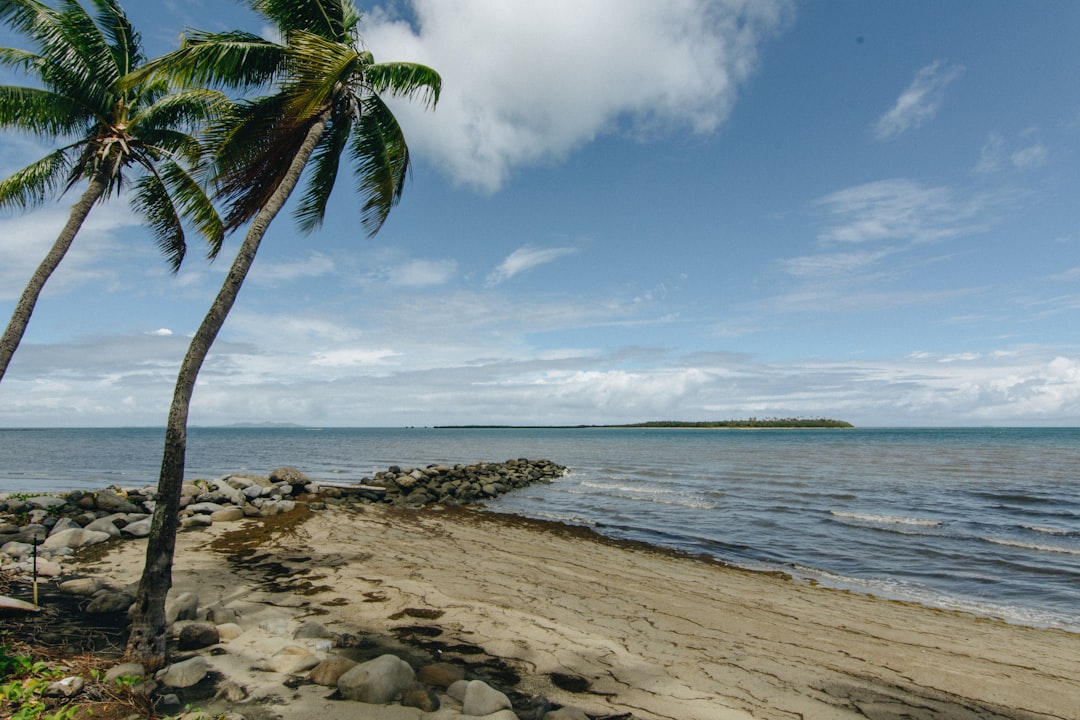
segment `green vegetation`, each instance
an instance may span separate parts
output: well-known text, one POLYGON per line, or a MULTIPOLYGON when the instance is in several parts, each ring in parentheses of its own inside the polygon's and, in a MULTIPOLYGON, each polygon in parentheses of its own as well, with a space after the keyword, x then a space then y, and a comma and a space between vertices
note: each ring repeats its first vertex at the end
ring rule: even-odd
POLYGON ((853 428, 852 424, 845 421, 825 418, 767 418, 761 419, 752 417, 744 420, 710 421, 693 422, 681 421, 656 421, 609 427, 669 428, 691 428, 714 429, 732 428, 736 429, 745 428, 853 428))
POLYGON ((30 657, 11 653, 8 647, 0 647, 0 712, 13 720, 68 720, 76 715, 78 708, 70 704, 65 704, 51 712, 44 698, 45 690, 54 682, 62 678, 63 674, 60 670, 50 667, 48 663, 41 661, 35 661, 30 657))
POLYGON ((783 429, 824 428, 854 428, 852 424, 846 421, 824 418, 751 418, 743 420, 705 421, 651 421, 639 423, 607 425, 534 426, 481 425, 435 426, 442 429, 511 429, 520 428, 543 429, 556 429, 655 428, 724 429, 766 429, 770 428, 783 429))

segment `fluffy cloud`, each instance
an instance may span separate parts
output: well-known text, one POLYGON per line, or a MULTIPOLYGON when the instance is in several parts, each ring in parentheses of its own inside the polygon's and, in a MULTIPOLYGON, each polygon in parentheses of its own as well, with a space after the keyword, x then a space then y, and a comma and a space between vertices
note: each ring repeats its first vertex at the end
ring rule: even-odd
POLYGON ((498 189, 515 168, 561 159, 578 147, 626 121, 640 132, 655 126, 681 126, 702 134, 720 127, 733 107, 739 88, 756 69, 763 40, 785 25, 793 12, 789 0, 672 0, 663 3, 650 0, 519 0, 513 3, 491 3, 484 0, 414 0, 415 22, 412 26, 382 10, 371 13, 364 27, 365 40, 379 51, 376 59, 398 59, 425 63, 440 71, 444 88, 437 111, 429 114, 409 103, 395 108, 414 148, 433 158, 456 181, 490 191, 498 189))
POLYGON ((936 61, 919 70, 911 84, 900 94, 895 103, 877 122, 874 129, 875 137, 880 140, 889 140, 909 130, 917 128, 929 121, 936 115, 944 98, 944 92, 948 85, 963 73, 963 67, 946 65, 941 61, 936 61))

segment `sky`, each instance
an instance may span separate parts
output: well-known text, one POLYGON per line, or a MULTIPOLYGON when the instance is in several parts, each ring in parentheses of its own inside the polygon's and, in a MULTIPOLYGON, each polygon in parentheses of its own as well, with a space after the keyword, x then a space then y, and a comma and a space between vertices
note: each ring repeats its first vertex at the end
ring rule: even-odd
MULTIPOLYGON (((443 94, 435 111, 394 100, 412 152, 414 170, 402 201, 374 239, 364 235, 350 177, 341 177, 322 229, 305 236, 285 213, 275 220, 231 315, 200 375, 191 410, 191 425, 276 422, 321 426, 537 425, 828 416, 864 426, 1055 426, 1080 424, 1080 16, 1080 2, 976 0, 902 2, 751 0, 394 0, 364 4, 363 42, 378 60, 425 62, 443 75, 443 94)), ((178 365, 243 236, 231 236, 217 262, 207 262, 195 234, 184 267, 175 276, 121 197, 97 208, 48 285, 0 389, 0 427, 164 426, 178 365)), ((128 0, 124 3, 151 56, 174 50, 184 29, 269 31, 245 6, 226 0, 128 0)), ((33 212, 0 215, 0 315, 4 321, 77 197, 75 191, 33 212)), ((5 176, 51 149, 43 139, 4 132, 0 174, 5 176)))

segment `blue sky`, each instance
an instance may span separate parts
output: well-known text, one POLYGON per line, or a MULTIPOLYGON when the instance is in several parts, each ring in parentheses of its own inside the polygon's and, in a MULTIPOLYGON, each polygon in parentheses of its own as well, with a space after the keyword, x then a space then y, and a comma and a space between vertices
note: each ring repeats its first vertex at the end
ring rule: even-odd
MULTIPOLYGON (((1076 425, 1080 418, 1080 4, 1072 2, 733 2, 414 0, 365 5, 364 40, 378 59, 426 62, 443 74, 445 92, 435 112, 396 103, 414 155, 413 177, 401 204, 375 239, 365 238, 348 178, 342 179, 322 231, 302 237, 290 217, 278 217, 202 374, 192 405, 192 424, 277 421, 315 425, 384 426, 479 423, 564 424, 786 416, 842 418, 858 425, 1076 425)), ((98 208, 48 287, 0 390, 0 426, 163 425, 180 360, 239 243, 233 236, 217 263, 203 261, 196 240, 182 271, 174 277, 121 200, 98 208)), ((18 293, 52 241, 75 195, 28 214, 0 216, 0 312, 6 322, 18 293)), ((183 28, 262 30, 257 19, 231 1, 125 2, 152 55, 173 49, 183 28)), ((46 151, 41 141, 7 133, 0 165, 5 175, 46 151)))

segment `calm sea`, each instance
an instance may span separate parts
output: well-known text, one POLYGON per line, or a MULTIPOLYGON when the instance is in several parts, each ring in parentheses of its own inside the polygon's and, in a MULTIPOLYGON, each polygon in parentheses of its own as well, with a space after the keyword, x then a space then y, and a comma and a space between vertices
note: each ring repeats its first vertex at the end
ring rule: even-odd
MULTIPOLYGON (((283 464, 298 467, 316 480, 355 481, 387 467, 544 457, 572 468, 569 477, 510 494, 492 504, 493 509, 591 526, 599 532, 710 555, 745 567, 779 570, 834 586, 1000 617, 1012 622, 1080 629, 1080 429, 880 429, 824 430, 392 429, 192 428, 189 439, 188 478, 211 477, 237 472, 265 473, 283 464)), ((139 486, 156 482, 163 432, 155 429, 0 430, 0 492, 103 488, 108 485, 139 486)))

